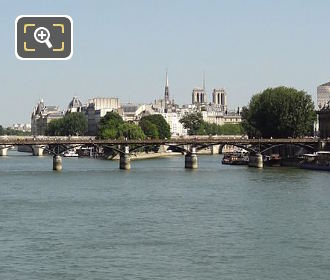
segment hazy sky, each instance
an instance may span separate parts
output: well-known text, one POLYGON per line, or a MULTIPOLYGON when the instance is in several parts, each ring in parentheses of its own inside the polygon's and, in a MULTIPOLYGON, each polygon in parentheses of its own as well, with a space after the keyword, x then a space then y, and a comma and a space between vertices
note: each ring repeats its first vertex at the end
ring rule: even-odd
POLYGON ((170 0, 133 0, 129 1, 121 0, 88 1, 78 0, 20 0, 0 0, 0 124, 9 125, 15 122, 29 122, 32 110, 39 98, 44 98, 46 105, 60 105, 64 110, 73 96, 78 96, 83 102, 92 97, 119 97, 122 103, 129 102, 150 102, 163 96, 166 67, 169 71, 170 94, 180 104, 191 102, 191 92, 193 87, 202 86, 202 72, 206 72, 206 87, 210 101, 213 87, 226 87, 228 94, 229 108, 245 105, 253 94, 270 86, 286 85, 306 90, 316 99, 316 85, 330 80, 330 26, 329 21, 330 1, 326 0, 305 1, 301 0, 270 1, 170 0), (74 19, 74 57, 68 61, 18 61, 14 54, 14 20, 20 14, 68 14, 74 19))

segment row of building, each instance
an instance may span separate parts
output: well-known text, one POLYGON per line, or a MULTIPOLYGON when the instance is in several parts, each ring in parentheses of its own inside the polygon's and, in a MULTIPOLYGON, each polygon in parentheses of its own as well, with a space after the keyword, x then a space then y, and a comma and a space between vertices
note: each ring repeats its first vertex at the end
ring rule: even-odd
MULTIPOLYGON (((208 102, 207 94, 205 88, 205 80, 203 80, 203 87, 193 89, 191 103, 186 105, 180 106, 170 99, 170 92, 167 72, 166 75, 165 90, 163 99, 156 100, 152 103, 144 104, 121 104, 118 98, 109 97, 103 98, 94 98, 90 99, 84 104, 75 96, 70 103, 67 109, 63 111, 57 106, 46 106, 42 99, 34 109, 31 117, 31 131, 33 135, 44 135, 46 131, 48 123, 52 120, 61 118, 68 112, 83 112, 88 120, 88 135, 96 135, 98 130, 98 125, 101 119, 108 112, 115 111, 119 113, 125 121, 129 121, 138 122, 144 115, 159 114, 163 116, 170 126, 172 135, 179 136, 188 134, 186 130, 180 122, 180 119, 186 114, 196 112, 200 112, 206 122, 221 125, 228 123, 241 123, 241 117, 239 108, 234 111, 229 111, 227 107, 227 94, 224 88, 217 89, 213 89, 211 102, 208 102)), ((315 132, 323 138, 330 137, 330 82, 317 86, 317 97, 318 119, 315 132)), ((22 127, 18 125, 15 129, 29 130, 30 127, 22 127)))
POLYGON ((15 131, 22 132, 31 132, 31 124, 29 123, 16 123, 14 124, 9 128, 15 131))
POLYGON ((100 97, 89 99, 84 105, 77 97, 73 97, 66 110, 62 110, 57 106, 49 106, 45 105, 44 101, 40 100, 33 110, 31 117, 31 131, 33 135, 44 135, 50 121, 61 118, 68 112, 80 112, 84 113, 88 122, 88 135, 97 135, 98 127, 101 118, 108 112, 114 111, 119 113, 125 121, 138 122, 143 116, 155 114, 161 114, 170 126, 172 135, 179 136, 187 134, 187 131, 179 121, 186 114, 200 112, 206 122, 222 125, 228 123, 241 123, 241 116, 239 110, 229 111, 227 107, 227 94, 224 88, 212 90, 212 102, 207 102, 207 96, 205 88, 205 81, 202 88, 194 88, 192 92, 192 100, 191 104, 180 106, 172 99, 171 101, 167 72, 166 77, 164 98, 156 100, 152 103, 142 104, 121 104, 118 98, 110 97, 100 97))

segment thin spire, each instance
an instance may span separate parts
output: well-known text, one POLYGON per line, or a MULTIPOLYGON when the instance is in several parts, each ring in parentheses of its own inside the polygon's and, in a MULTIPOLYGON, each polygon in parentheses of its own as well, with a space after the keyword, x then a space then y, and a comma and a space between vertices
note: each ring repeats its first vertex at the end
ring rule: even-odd
POLYGON ((166 69, 166 87, 170 86, 169 85, 168 78, 168 69, 166 69))
POLYGON ((166 76, 165 91, 165 96, 164 94, 165 102, 166 104, 170 102, 170 96, 168 84, 168 72, 166 68, 166 76))
POLYGON ((166 68, 166 79, 165 92, 164 96, 165 102, 165 109, 167 109, 167 104, 170 103, 169 90, 168 74, 168 70, 166 68))

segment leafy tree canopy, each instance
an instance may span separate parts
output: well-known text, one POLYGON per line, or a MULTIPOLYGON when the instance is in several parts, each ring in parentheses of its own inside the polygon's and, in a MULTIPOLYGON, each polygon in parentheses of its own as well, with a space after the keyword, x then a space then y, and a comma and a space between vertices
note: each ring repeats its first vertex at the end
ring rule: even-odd
POLYGON ((289 137, 297 137, 309 135, 313 132, 313 124, 316 119, 316 115, 313 102, 311 96, 306 94, 306 92, 282 86, 283 87, 269 88, 260 93, 253 96, 248 106, 242 109, 242 124, 245 131, 250 137, 263 137, 267 138, 272 137, 276 138, 289 137))
POLYGON ((170 127, 162 115, 158 114, 154 114, 156 115, 151 115, 142 117, 139 123, 139 124, 143 130, 146 135, 152 138, 156 138, 165 139, 165 138, 170 139, 171 137, 170 127), (154 126, 150 126, 150 123, 156 125, 154 126), (156 134, 155 128, 156 126, 157 130, 156 134), (149 123, 146 123, 147 120, 149 123))
POLYGON ((192 114, 188 114, 181 118, 180 122, 183 124, 184 128, 188 130, 188 134, 191 135, 239 135, 243 134, 243 130, 241 125, 239 124, 228 124, 220 125, 208 123, 204 121, 201 113, 190 113, 192 114))
POLYGON ((53 120, 49 123, 46 131, 46 135, 55 136, 60 136, 81 135, 85 135, 87 131, 88 125, 87 120, 84 114, 80 112, 73 112, 75 113, 70 113, 66 114, 63 118, 59 119, 53 120))
POLYGON ((133 123, 131 123, 125 122, 118 127, 117 137, 115 138, 120 139, 137 139, 141 140, 145 139, 145 135, 142 130, 139 126, 133 123))
POLYGON ((144 119, 139 122, 139 124, 140 126, 146 136, 152 139, 158 139, 159 137, 158 127, 153 123, 150 121, 146 119, 144 119))
POLYGON ((101 139, 142 139, 146 138, 141 128, 137 125, 133 123, 124 122, 122 118, 118 113, 114 112, 108 112, 105 116, 101 118, 100 123, 99 132, 98 134, 101 139))
POLYGON ((112 111, 113 112, 107 112, 105 116, 101 118, 100 122, 100 126, 105 125, 109 125, 118 126, 120 124, 124 123, 124 122, 121 116, 116 112, 112 111))
POLYGON ((5 128, 1 125, 0 126, 0 135, 9 135, 22 136, 26 136, 31 135, 31 132, 27 131, 21 131, 10 128, 11 127, 5 128))
POLYGON ((201 135, 205 134, 205 123, 203 119, 202 114, 198 112, 199 113, 195 113, 187 114, 180 119, 180 124, 181 122, 186 130, 187 128, 189 136, 190 135, 201 135))
POLYGON ((119 126, 123 124, 124 122, 122 118, 118 113, 114 112, 108 112, 105 116, 101 118, 98 132, 98 136, 102 139, 116 139, 118 134, 118 130, 119 126))

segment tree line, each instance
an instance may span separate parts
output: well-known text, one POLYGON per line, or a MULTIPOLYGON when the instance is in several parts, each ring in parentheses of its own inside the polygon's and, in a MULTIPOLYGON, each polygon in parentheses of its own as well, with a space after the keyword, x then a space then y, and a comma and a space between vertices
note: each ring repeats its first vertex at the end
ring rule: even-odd
POLYGON ((217 125, 219 124, 205 122, 201 113, 198 112, 194 113, 188 114, 181 118, 180 122, 183 124, 184 128, 188 130, 188 135, 239 135, 243 134, 243 130, 241 125, 239 124, 229 124, 217 125))
POLYGON ((101 118, 98 136, 102 139, 138 139, 142 140, 146 138, 153 139, 169 139, 171 136, 170 127, 162 115, 150 115, 142 117, 138 124, 131 122, 125 122, 119 114, 115 112, 109 112, 102 118, 101 118))
MULTIPOLYGON (((170 139, 171 137, 170 127, 162 115, 158 114, 153 115, 143 116, 138 123, 124 121, 120 115, 116 112, 108 112, 100 121, 97 136, 101 139, 156 139, 170 139)), ((204 121, 200 113, 186 114, 180 121, 188 131, 188 135, 237 135, 243 133, 241 125, 237 124, 223 124, 225 125, 210 124, 204 121)), ((51 121, 48 125, 46 132, 47 135, 54 136, 86 135, 88 126, 87 119, 83 113, 68 113, 63 118, 51 121)))
POLYGON ((31 133, 27 131, 23 131, 15 130, 11 128, 4 128, 1 124, 0 127, 0 135, 11 135, 22 136, 26 136, 31 135, 31 133))
POLYGON ((73 113, 67 113, 63 118, 52 120, 48 125, 46 131, 46 135, 53 136, 75 136, 84 135, 87 133, 88 125, 87 120, 84 113, 79 112, 75 112, 73 113))
MULTIPOLYGON (((124 121, 120 115, 116 112, 109 112, 103 117, 102 117, 99 124, 97 136, 102 139, 140 139, 142 140, 146 138, 153 139, 162 139, 171 138, 170 127, 162 115, 151 115, 142 117, 138 124, 124 121)), ((53 120, 49 123, 46 131, 46 135, 55 136, 87 135, 88 123, 84 114, 79 112, 80 113, 69 113, 60 119, 53 120)))

